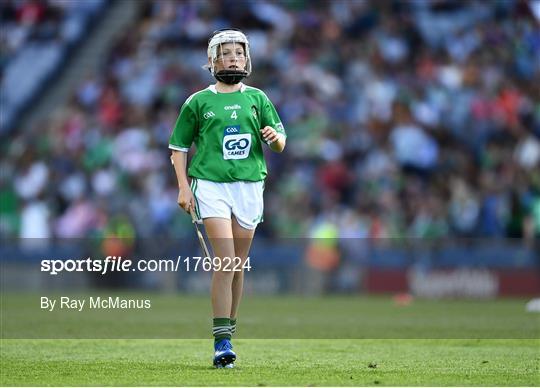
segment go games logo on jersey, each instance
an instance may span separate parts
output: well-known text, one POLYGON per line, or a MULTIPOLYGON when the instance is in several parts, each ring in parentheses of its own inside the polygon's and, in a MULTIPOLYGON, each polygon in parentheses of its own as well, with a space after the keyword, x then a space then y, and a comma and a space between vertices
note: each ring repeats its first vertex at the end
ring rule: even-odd
POLYGON ((234 159, 244 159, 248 157, 250 152, 251 144, 251 134, 240 134, 240 126, 228 126, 224 128, 223 145, 223 158, 227 160, 234 159))

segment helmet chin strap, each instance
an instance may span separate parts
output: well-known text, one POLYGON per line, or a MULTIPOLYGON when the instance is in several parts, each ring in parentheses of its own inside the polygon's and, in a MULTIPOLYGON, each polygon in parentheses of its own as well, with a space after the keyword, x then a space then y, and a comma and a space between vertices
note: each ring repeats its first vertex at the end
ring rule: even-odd
POLYGON ((230 85, 239 83, 243 79, 247 76, 248 72, 244 70, 240 70, 234 69, 236 70, 222 70, 218 72, 214 73, 214 76, 217 80, 226 84, 230 84, 230 85))

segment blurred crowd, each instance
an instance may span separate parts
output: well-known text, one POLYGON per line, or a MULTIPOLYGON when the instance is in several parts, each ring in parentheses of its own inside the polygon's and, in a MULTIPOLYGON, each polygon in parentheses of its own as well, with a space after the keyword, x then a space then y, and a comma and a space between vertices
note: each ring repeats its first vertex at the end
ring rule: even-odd
POLYGON ((204 66, 208 36, 217 28, 240 27, 250 38, 254 71, 246 83, 264 90, 277 107, 289 136, 284 154, 267 153, 269 172, 265 193, 265 221, 259 226, 259 237, 302 237, 333 224, 340 237, 442 238, 446 237, 511 238, 532 239, 540 234, 540 4, 536 1, 285 1, 179 1, 163 0, 142 3, 139 21, 118 40, 100 74, 84 74, 68 105, 60 107, 39 125, 26 131, 14 131, 3 148, 0 195, 2 218, 0 226, 3 235, 27 237, 77 237, 108 233, 169 237, 190 236, 189 217, 182 215, 177 203, 177 183, 169 158, 168 140, 181 105, 190 94, 215 82, 204 66))
POLYGON ((65 60, 73 50, 92 21, 105 7, 105 0, 68 1, 64 0, 2 0, 0 4, 0 22, 3 30, 0 36, 0 99, 2 106, 2 113, 0 117, 0 133, 4 134, 15 127, 19 115, 23 113, 35 95, 39 94, 40 90, 62 66, 65 60))

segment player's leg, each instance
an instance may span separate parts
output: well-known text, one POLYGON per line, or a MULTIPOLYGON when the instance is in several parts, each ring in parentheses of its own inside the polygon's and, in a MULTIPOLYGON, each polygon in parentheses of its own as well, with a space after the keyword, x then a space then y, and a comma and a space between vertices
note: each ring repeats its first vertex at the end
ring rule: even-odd
MULTIPOLYGON (((241 258, 242 262, 242 267, 249 254, 250 249, 257 225, 261 222, 264 208, 263 200, 264 182, 260 181, 258 182, 235 182, 230 188, 233 200, 232 217, 232 226, 236 256, 241 258)), ((233 296, 231 312, 231 323, 234 333, 236 329, 236 320, 239 306, 243 291, 244 271, 234 273, 233 286, 233 296)))
MULTIPOLYGON (((232 303, 232 292, 233 272, 220 270, 213 270, 211 286, 211 294, 213 313, 213 330, 215 350, 214 359, 214 365, 217 367, 225 367, 235 361, 236 356, 230 343, 231 335, 230 315, 232 303)), ((204 219, 205 230, 213 250, 214 256, 220 259, 235 256, 231 219, 213 217, 204 219)))
POLYGON ((230 314, 232 330, 232 335, 236 330, 236 319, 239 306, 243 292, 243 287, 244 277, 243 266, 249 254, 249 250, 255 233, 255 229, 246 229, 239 224, 235 216, 232 216, 232 230, 234 241, 235 256, 241 259, 241 264, 239 267, 240 271, 234 272, 234 276, 232 284, 232 305, 230 314))
MULTIPOLYGON (((223 184, 194 178, 192 184, 192 189, 195 199, 196 212, 199 219, 202 219, 204 224, 206 233, 210 242, 214 256, 218 258, 229 257, 234 257, 234 248, 231 218, 231 207, 228 201, 228 194, 227 189, 223 184)), ((223 271, 215 271, 213 273, 211 294, 214 317, 225 317, 229 318, 232 301, 232 295, 231 288, 233 275, 229 272, 223 271)))
MULTIPOLYGON (((235 253, 233 240, 231 218, 231 206, 228 199, 228 192, 225 184, 194 178, 192 184, 192 189, 195 199, 196 211, 198 218, 203 220, 205 228, 213 253, 217 260, 227 257, 233 257, 235 253)), ((224 271, 212 271, 211 296, 214 319, 212 329, 214 337, 214 366, 226 366, 233 362, 236 356, 232 350, 230 342, 231 335, 230 316, 232 301, 232 287, 233 273, 224 271)))
MULTIPOLYGON (((231 221, 230 219, 218 218, 206 218, 204 221, 205 229, 213 251, 214 256, 222 259, 225 257, 234 257, 235 251, 231 221)), ((221 271, 213 271, 212 282, 212 287, 211 291, 213 312, 215 317, 229 317, 232 303, 232 289, 233 273, 229 271, 221 271)))

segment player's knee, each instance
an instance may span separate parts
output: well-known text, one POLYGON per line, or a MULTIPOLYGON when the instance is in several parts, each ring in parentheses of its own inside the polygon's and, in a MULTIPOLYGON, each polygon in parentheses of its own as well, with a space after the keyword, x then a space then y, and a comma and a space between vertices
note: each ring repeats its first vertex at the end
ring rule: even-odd
POLYGON ((234 277, 235 273, 232 271, 228 271, 224 269, 214 269, 214 276, 220 279, 228 280, 232 280, 234 277))

